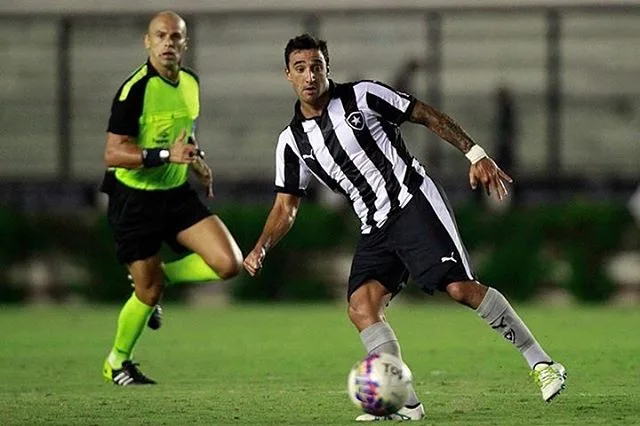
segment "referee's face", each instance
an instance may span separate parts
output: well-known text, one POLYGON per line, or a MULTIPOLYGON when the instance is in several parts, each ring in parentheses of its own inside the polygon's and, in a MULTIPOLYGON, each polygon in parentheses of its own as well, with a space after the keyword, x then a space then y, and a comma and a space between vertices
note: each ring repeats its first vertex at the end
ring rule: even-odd
POLYGON ((291 53, 286 71, 287 78, 292 84, 294 90, 299 100, 304 103, 316 106, 321 102, 321 98, 327 91, 329 87, 328 75, 328 71, 325 58, 321 51, 316 49, 310 49, 308 50, 296 50, 291 53))
POLYGON ((144 41, 153 65, 157 68, 159 67, 171 70, 179 68, 183 54, 186 49, 187 44, 186 25, 183 19, 175 14, 167 12, 159 14, 151 21, 144 41))

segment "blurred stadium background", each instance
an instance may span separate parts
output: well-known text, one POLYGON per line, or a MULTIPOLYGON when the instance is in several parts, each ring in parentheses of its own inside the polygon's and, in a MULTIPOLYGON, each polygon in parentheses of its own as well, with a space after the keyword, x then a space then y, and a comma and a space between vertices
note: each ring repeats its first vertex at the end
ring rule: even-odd
MULTIPOLYGON (((0 45, 4 61, 0 82, 2 140, 0 148, 0 303, 38 301, 121 301, 128 290, 123 269, 115 261, 110 236, 104 222, 104 200, 96 190, 103 172, 102 156, 111 99, 123 79, 146 58, 141 39, 152 12, 170 7, 186 17, 192 44, 186 62, 200 73, 202 89, 199 135, 214 171, 217 198, 213 205, 246 251, 251 248, 271 204, 275 140, 292 115, 293 93, 283 74, 283 49, 288 39, 306 30, 328 40, 333 78, 340 81, 368 78, 395 83, 454 117, 488 152, 497 152, 500 126, 497 92, 501 87, 510 93, 514 112, 513 164, 505 168, 518 179, 513 200, 500 208, 468 189, 466 158, 416 125, 402 128, 409 147, 445 187, 458 210, 460 226, 482 276, 490 283, 521 300, 548 297, 561 301, 636 302, 640 299, 640 240, 630 201, 640 179, 640 98, 638 41, 640 37, 640 2, 634 1, 370 0, 304 2, 275 0, 268 2, 182 0, 178 5, 171 2, 6 0, 0 3, 0 45)), ((341 300, 357 228, 351 212, 317 186, 288 239, 274 253, 259 281, 241 277, 224 286, 181 288, 169 296, 181 300, 271 300, 341 300)))
POLYGON ((283 74, 283 49, 288 39, 306 30, 328 40, 334 80, 372 78, 398 85, 453 116, 479 143, 496 156, 513 125, 512 164, 504 167, 518 180, 512 200, 499 206, 468 189, 466 158, 416 125, 402 127, 409 147, 446 188, 457 212, 459 227, 481 278, 508 295, 540 340, 569 369, 570 387, 557 403, 544 407, 517 354, 464 308, 425 296, 410 286, 388 311, 414 374, 416 390, 428 404, 428 424, 467 425, 607 425, 638 424, 640 403, 637 330, 640 295, 640 191, 631 202, 640 180, 640 54, 640 1, 574 0, 282 0, 259 1, 0 0, 0 134, 0 425, 257 424, 352 424, 357 413, 343 390, 348 369, 363 350, 344 312, 344 288, 358 229, 353 213, 316 185, 290 234, 270 254, 260 278, 250 280, 245 273, 228 283, 170 288, 165 295, 166 324, 159 333, 145 333, 135 359, 163 384, 143 392, 101 384, 99 373, 120 305, 131 290, 123 267, 117 263, 105 217, 105 201, 97 190, 103 171, 102 158, 111 99, 124 78, 146 58, 141 39, 152 13, 172 8, 186 18, 192 43, 186 62, 198 71, 202 82, 200 138, 214 171, 217 197, 212 204, 246 252, 252 247, 271 205, 274 149, 277 135, 291 118, 294 95, 283 74), (496 100, 499 89, 505 90, 513 104, 496 100))

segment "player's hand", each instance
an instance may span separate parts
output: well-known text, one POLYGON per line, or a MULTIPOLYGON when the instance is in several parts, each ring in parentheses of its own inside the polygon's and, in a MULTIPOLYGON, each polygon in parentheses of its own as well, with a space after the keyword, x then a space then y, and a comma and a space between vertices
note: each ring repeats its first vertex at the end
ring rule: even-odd
POLYGON ((256 246, 246 257, 243 262, 243 266, 251 276, 255 276, 261 270, 263 261, 265 257, 266 253, 265 249, 261 245, 260 247, 256 246))
POLYGON ((493 192, 498 199, 501 200, 505 199, 508 193, 507 189, 504 182, 513 183, 513 179, 498 167, 494 161, 490 157, 486 157, 471 165, 469 172, 470 187, 475 190, 480 182, 489 196, 493 192))
POLYGON ((202 184, 206 189, 206 193, 207 197, 212 199, 214 198, 213 185, 213 178, 212 171, 206 163, 201 157, 197 157, 193 163, 191 164, 192 168, 197 175, 199 179, 202 184))
POLYGON ((193 145, 188 143, 187 134, 186 130, 183 129, 180 133, 178 137, 170 147, 170 154, 169 161, 173 163, 184 164, 190 164, 194 162, 198 155, 198 151, 197 147, 193 145))

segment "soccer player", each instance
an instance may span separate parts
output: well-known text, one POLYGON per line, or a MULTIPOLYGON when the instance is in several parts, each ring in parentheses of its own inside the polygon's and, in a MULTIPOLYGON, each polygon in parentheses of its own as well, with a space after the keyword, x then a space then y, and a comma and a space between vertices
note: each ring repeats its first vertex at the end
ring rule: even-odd
MULTIPOLYGON (((361 222, 361 236, 356 248, 348 283, 348 316, 355 326, 368 353, 389 353, 400 357, 400 344, 384 315, 384 309, 390 299, 402 290, 409 275, 428 293, 444 291, 454 300, 473 309, 492 328, 518 349, 528 364, 545 401, 549 401, 563 389, 566 377, 565 368, 546 353, 503 295, 496 289, 484 285, 477 280, 442 188, 426 173, 424 167, 407 151, 399 127, 405 121, 421 124, 461 151, 471 163, 468 176, 472 188, 482 185, 487 192, 503 200, 507 193, 505 183, 513 181, 465 131, 448 116, 408 94, 374 81, 339 84, 329 79, 329 55, 326 42, 305 34, 289 40, 284 53, 285 73, 297 97, 292 120, 280 135, 276 150, 275 201, 255 246, 244 260, 244 268, 253 276, 260 270, 267 253, 292 228, 301 199, 312 176, 348 199, 361 222)), ((412 389, 407 405, 396 414, 383 419, 365 413, 356 419, 360 421, 391 420, 420 420, 425 416, 424 408, 412 389)))
POLYGON ((157 383, 144 375, 132 360, 133 349, 162 294, 165 283, 223 280, 237 275, 241 268, 242 254, 223 222, 205 207, 187 181, 189 169, 193 171, 204 185, 209 197, 213 197, 211 170, 204 161, 194 135, 195 123, 199 113, 199 80, 194 72, 181 66, 182 58, 187 48, 187 28, 183 19, 173 11, 162 11, 151 19, 143 43, 148 52, 148 60, 128 77, 118 90, 113 101, 109 122, 104 161, 112 171, 106 172, 102 190, 109 195, 108 218, 115 238, 117 257, 128 269, 134 284, 134 291, 120 312, 114 344, 104 363, 103 374, 106 380, 122 386, 133 384, 152 384, 157 383), (191 253, 174 262, 163 264, 158 253, 164 241, 177 252, 191 253))

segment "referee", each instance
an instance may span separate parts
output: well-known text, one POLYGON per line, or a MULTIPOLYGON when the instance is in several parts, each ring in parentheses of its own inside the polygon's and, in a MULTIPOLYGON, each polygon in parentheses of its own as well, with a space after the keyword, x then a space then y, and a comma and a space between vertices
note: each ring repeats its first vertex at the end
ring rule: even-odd
MULTIPOLYGON (((400 356, 400 345, 384 314, 384 309, 391 298, 402 290, 409 275, 430 295, 437 290, 445 292, 454 300, 475 310, 484 321, 518 349, 528 364, 545 401, 552 400, 564 387, 566 371, 560 363, 554 363, 500 292, 477 281, 444 193, 406 148, 399 126, 406 121, 423 125, 466 155, 470 162, 469 177, 473 189, 480 183, 501 200, 508 194, 504 183, 513 181, 450 117, 407 94, 373 81, 338 84, 329 79, 329 55, 326 42, 305 34, 289 40, 285 50, 285 73, 297 96, 293 119, 280 135, 276 150, 276 200, 254 249, 244 259, 244 266, 252 276, 260 269, 267 252, 289 231, 295 219, 300 201, 312 176, 348 199, 361 223, 361 237, 356 248, 348 284, 348 315, 355 326, 368 353, 387 353, 400 356)), ((421 420, 426 412, 413 390, 404 408, 385 418, 364 414, 355 419, 361 421, 392 420, 421 420)))
POLYGON ((194 71, 181 67, 182 57, 187 48, 187 29, 184 20, 174 12, 164 11, 155 15, 150 21, 144 43, 148 56, 148 61, 132 73, 119 88, 112 103, 104 159, 108 169, 101 189, 109 196, 108 219, 115 238, 117 257, 128 269, 136 289, 120 311, 114 345, 103 365, 103 375, 106 380, 122 386, 133 384, 152 384, 157 383, 143 374, 131 359, 134 346, 161 297, 165 283, 176 284, 183 282, 223 280, 237 275, 241 267, 242 255, 235 241, 221 220, 204 206, 187 181, 189 169, 193 171, 206 188, 208 197, 213 197, 211 170, 204 161, 194 135, 195 123, 199 114, 199 81, 194 71), (176 252, 189 254, 175 262, 163 264, 158 253, 164 241, 176 252))

